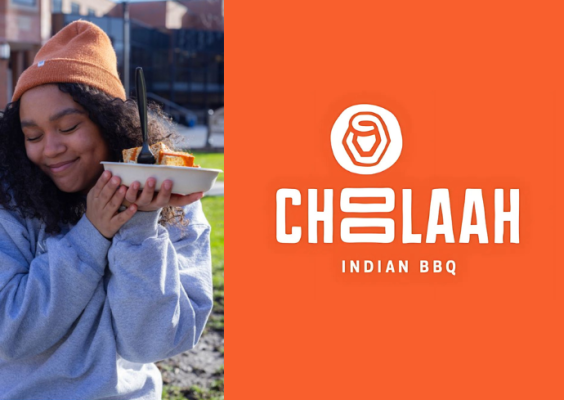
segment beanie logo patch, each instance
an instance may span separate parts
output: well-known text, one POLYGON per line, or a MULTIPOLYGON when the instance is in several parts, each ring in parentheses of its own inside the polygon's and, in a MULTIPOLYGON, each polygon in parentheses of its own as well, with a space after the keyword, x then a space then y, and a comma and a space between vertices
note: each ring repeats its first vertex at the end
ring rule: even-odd
POLYGON ((44 65, 45 61, 43 60, 38 63, 38 67, 42 67, 44 65))

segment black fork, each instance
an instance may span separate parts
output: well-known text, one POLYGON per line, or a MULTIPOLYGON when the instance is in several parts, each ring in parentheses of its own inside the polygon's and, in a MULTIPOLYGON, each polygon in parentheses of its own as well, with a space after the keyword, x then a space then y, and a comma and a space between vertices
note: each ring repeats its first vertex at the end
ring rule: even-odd
POLYGON ((137 66, 136 71, 136 81, 137 99, 140 118, 141 129, 143 138, 143 144, 140 152, 137 158, 137 163, 142 164, 155 164, 156 160, 148 145, 147 120, 147 102, 145 81, 142 68, 137 66))

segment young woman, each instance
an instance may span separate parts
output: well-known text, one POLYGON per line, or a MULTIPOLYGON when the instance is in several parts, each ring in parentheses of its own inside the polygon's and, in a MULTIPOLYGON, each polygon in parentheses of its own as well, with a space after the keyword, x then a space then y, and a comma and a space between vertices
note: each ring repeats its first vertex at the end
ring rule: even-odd
MULTIPOLYGON (((78 20, 64 28, 39 51, 33 64, 18 80, 14 96, 0 120, 0 399, 160 399, 163 379, 154 363, 194 347, 200 337, 212 307, 212 296, 209 227, 198 201, 202 193, 183 196, 173 194, 172 182, 166 180, 158 193, 154 193, 155 179, 148 179, 142 192, 138 181, 127 188, 121 185, 120 178, 103 171, 100 161, 119 161, 121 150, 141 145, 140 129, 136 104, 126 98, 117 74, 115 54, 107 36, 93 24, 78 20)), ((152 141, 168 140, 169 128, 159 110, 152 110, 149 130, 152 141)))

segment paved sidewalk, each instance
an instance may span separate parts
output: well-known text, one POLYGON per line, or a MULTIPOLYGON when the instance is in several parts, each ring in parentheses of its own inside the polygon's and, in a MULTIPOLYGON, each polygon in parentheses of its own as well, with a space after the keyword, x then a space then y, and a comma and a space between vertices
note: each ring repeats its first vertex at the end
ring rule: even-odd
POLYGON ((224 182, 222 181, 216 181, 213 187, 207 192, 205 192, 205 196, 224 196, 224 182))
MULTIPOLYGON (((207 134, 207 127, 203 125, 198 125, 194 127, 190 128, 178 124, 174 124, 176 129, 180 136, 179 140, 174 144, 178 147, 193 150, 204 148, 207 134)), ((213 148, 224 148, 224 136, 220 134, 212 134, 210 137, 210 143, 213 148)))

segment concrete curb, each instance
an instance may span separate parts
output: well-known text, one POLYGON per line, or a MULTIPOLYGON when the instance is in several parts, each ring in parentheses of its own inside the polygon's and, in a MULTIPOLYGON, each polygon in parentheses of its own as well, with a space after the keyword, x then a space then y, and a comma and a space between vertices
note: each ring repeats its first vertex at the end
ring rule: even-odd
POLYGON ((211 189, 207 192, 205 192, 205 196, 224 196, 224 182, 216 181, 211 189))

